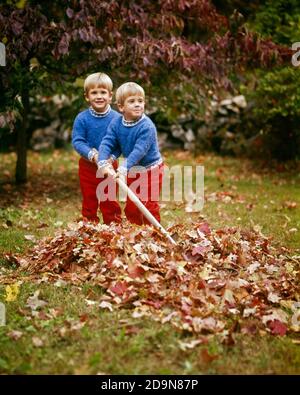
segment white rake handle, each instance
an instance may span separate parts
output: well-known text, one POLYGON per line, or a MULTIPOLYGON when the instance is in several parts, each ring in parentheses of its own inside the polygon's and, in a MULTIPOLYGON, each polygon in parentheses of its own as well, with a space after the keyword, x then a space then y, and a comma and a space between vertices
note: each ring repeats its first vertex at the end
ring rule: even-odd
MULTIPOLYGON (((131 189, 129 188, 125 182, 118 177, 116 177, 116 181, 122 190, 127 193, 127 194, 130 199, 137 207, 153 226, 155 226, 162 234, 166 236, 166 237, 173 245, 177 245, 177 244, 167 231, 164 228, 156 219, 144 205, 131 189)), ((116 173, 115 172, 112 167, 108 171, 109 175, 115 177, 116 173)))

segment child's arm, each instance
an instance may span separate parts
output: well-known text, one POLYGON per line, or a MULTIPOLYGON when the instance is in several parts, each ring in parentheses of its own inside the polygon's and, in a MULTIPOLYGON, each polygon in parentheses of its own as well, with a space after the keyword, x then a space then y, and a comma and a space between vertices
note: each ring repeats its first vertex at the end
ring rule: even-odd
POLYGON ((102 167, 108 164, 108 160, 111 156, 113 160, 117 159, 120 156, 121 152, 118 142, 113 123, 113 121, 109 126, 106 134, 102 140, 102 141, 99 148, 98 159, 98 167, 102 167))
POLYGON ((128 172, 130 168, 139 163, 141 159, 145 156, 154 142, 156 137, 156 130, 154 127, 144 126, 146 127, 142 128, 137 137, 134 147, 132 151, 125 161, 123 165, 124 169, 125 167, 128 172))
POLYGON ((83 157, 89 160, 93 160, 93 156, 95 156, 95 150, 91 149, 91 147, 87 144, 86 137, 86 128, 84 124, 84 122, 78 115, 75 119, 73 127, 72 136, 72 144, 75 150, 83 157))
POLYGON ((118 148, 115 148, 111 155, 111 158, 113 161, 118 159, 121 155, 121 150, 119 146, 116 147, 118 148))

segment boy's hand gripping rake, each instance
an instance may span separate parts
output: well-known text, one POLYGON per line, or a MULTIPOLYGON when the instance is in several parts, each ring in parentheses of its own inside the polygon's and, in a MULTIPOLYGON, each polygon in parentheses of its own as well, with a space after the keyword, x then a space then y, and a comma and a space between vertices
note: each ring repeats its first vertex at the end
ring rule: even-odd
POLYGON ((113 168, 109 166, 107 169, 107 174, 115 178, 115 179, 119 186, 123 191, 127 193, 127 194, 130 199, 142 213, 152 225, 158 229, 162 234, 166 236, 166 237, 173 245, 177 245, 177 244, 167 231, 164 228, 149 211, 135 194, 127 185, 123 180, 118 177, 116 177, 116 173, 113 168))

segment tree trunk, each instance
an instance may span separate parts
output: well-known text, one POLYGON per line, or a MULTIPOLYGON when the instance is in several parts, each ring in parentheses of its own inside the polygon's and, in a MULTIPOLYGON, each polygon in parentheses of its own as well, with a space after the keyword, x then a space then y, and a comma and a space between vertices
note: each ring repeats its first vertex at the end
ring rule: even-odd
POLYGON ((21 184, 27 182, 27 136, 28 124, 29 102, 29 89, 23 85, 21 95, 23 108, 22 111, 22 121, 20 126, 17 131, 17 157, 16 172, 15 176, 17 184, 21 184))

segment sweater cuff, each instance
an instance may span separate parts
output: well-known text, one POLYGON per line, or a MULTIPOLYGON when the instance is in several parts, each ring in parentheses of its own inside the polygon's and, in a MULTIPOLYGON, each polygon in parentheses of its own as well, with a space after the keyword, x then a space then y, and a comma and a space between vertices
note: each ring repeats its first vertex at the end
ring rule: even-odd
POLYGON ((98 168, 102 168, 107 166, 108 164, 109 166, 109 161, 107 160, 101 160, 97 162, 97 164, 98 168))
POLYGON ((89 151, 88 156, 89 161, 90 161, 92 162, 96 154, 97 156, 98 152, 95 148, 93 148, 89 151))

